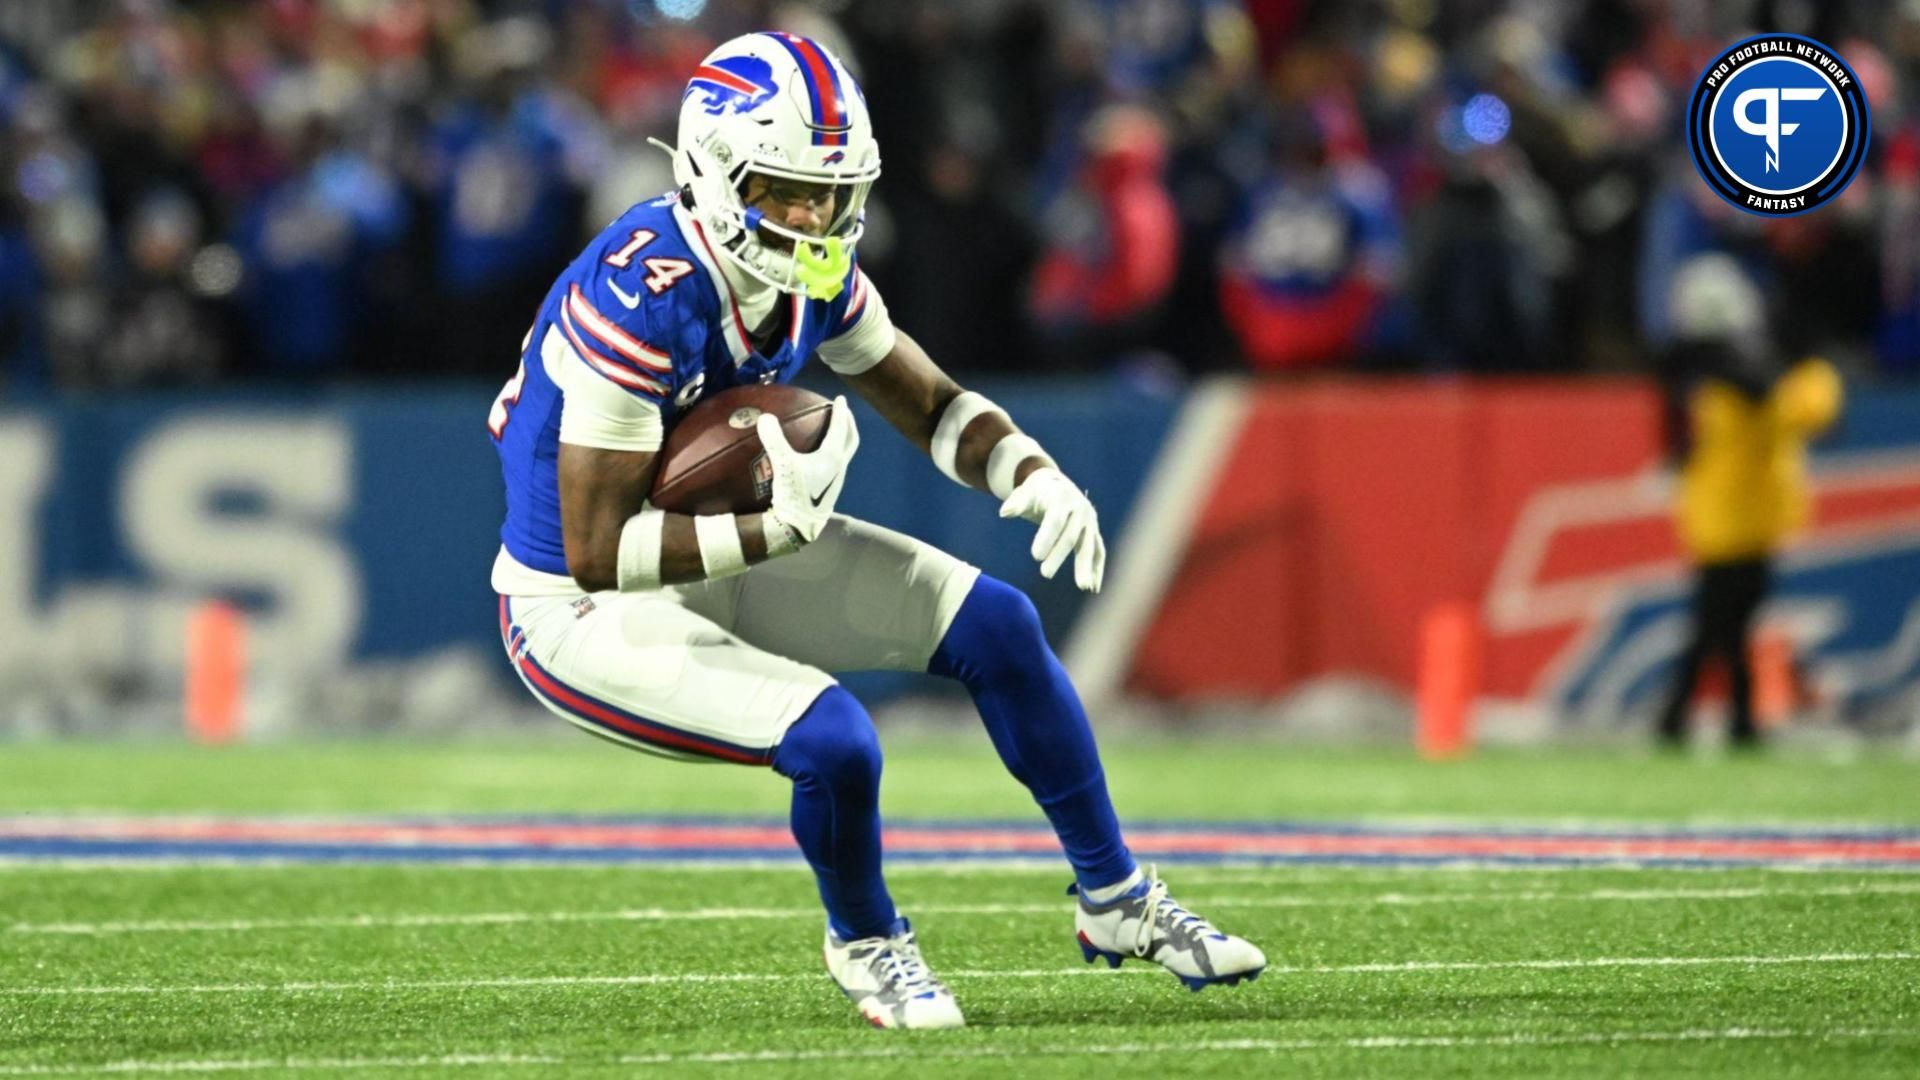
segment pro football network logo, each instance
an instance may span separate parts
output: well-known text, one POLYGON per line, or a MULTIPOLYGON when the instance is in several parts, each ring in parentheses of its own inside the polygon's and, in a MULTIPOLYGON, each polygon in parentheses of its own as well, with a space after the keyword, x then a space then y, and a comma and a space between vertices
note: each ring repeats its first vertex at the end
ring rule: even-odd
POLYGON ((1715 193, 1741 210, 1768 216, 1791 216, 1815 209, 1842 193, 1864 160, 1870 135, 1868 105, 1861 84, 1843 60, 1824 44, 1798 35, 1770 34, 1745 39, 1724 51, 1703 71, 1688 109, 1688 136, 1696 168, 1715 193))

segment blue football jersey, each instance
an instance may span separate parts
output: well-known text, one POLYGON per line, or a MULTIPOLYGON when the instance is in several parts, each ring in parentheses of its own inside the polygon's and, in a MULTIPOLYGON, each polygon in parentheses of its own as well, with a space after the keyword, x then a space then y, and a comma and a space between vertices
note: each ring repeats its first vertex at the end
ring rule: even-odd
POLYGON ((565 342, 563 363, 577 363, 658 409, 668 433, 683 413, 711 394, 739 385, 790 381, 822 342, 856 328, 867 311, 865 282, 855 262, 840 293, 831 302, 784 295, 775 302, 789 304, 787 332, 765 354, 753 348, 740 308, 718 264, 721 256, 701 226, 669 195, 634 206, 595 237, 553 284, 522 347, 521 367, 496 401, 488 424, 501 460, 508 500, 502 540, 507 552, 525 567, 566 576, 557 476, 559 434, 564 392, 548 374, 542 353, 552 335, 565 342))

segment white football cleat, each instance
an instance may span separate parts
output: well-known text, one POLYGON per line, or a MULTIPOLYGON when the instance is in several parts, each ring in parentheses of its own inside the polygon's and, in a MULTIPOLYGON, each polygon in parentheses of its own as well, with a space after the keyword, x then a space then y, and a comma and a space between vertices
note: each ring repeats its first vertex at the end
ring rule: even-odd
POLYGON ((1143 958, 1164 966, 1195 992, 1210 984, 1236 985, 1243 980, 1254 981, 1267 964, 1263 952, 1247 940, 1220 932, 1206 920, 1189 911, 1168 895, 1166 884, 1157 878, 1157 867, 1148 866, 1144 890, 1139 895, 1123 896, 1105 905, 1094 905, 1075 888, 1079 897, 1075 920, 1078 940, 1087 963, 1104 957, 1114 969, 1126 958, 1143 958))
POLYGON ((964 1020, 951 991, 935 978, 921 956, 912 927, 902 918, 898 935, 842 941, 828 928, 823 952, 827 969, 841 989, 873 1026, 881 1028, 930 1029, 963 1027, 964 1020))

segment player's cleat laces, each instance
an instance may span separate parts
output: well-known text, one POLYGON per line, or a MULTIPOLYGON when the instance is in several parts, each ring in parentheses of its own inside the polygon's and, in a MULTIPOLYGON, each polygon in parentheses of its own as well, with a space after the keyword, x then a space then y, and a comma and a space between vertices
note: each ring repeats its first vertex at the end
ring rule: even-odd
POLYGON ((1093 904, 1085 894, 1071 888, 1079 897, 1075 920, 1079 944, 1087 963, 1103 957, 1115 969, 1127 958, 1147 959, 1164 966, 1195 992, 1216 982, 1231 985, 1254 980, 1267 964, 1263 952, 1242 938, 1224 933, 1171 897, 1166 884, 1157 877, 1157 867, 1149 866, 1144 887, 1105 904, 1093 904))
POLYGON ((828 929, 824 951, 826 966, 838 985, 873 1026, 883 1028, 929 1029, 963 1027, 964 1020, 950 990, 935 977, 922 956, 910 925, 902 918, 898 934, 843 941, 828 929))

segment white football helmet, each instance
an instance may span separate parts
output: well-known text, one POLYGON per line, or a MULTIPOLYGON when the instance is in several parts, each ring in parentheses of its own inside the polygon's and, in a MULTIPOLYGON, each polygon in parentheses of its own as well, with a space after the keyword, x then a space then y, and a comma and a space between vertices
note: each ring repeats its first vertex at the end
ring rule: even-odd
POLYGON ((784 291, 828 300, 840 290, 853 247, 863 231, 866 198, 882 167, 863 93, 841 61, 812 39, 780 31, 742 35, 719 46, 703 60, 684 90, 676 148, 655 142, 672 155, 675 180, 690 198, 690 210, 725 256, 757 279, 784 291), (806 235, 769 220, 743 202, 749 173, 835 186, 834 215, 823 238, 806 235), (790 242, 791 251, 761 243, 760 229, 790 242))

